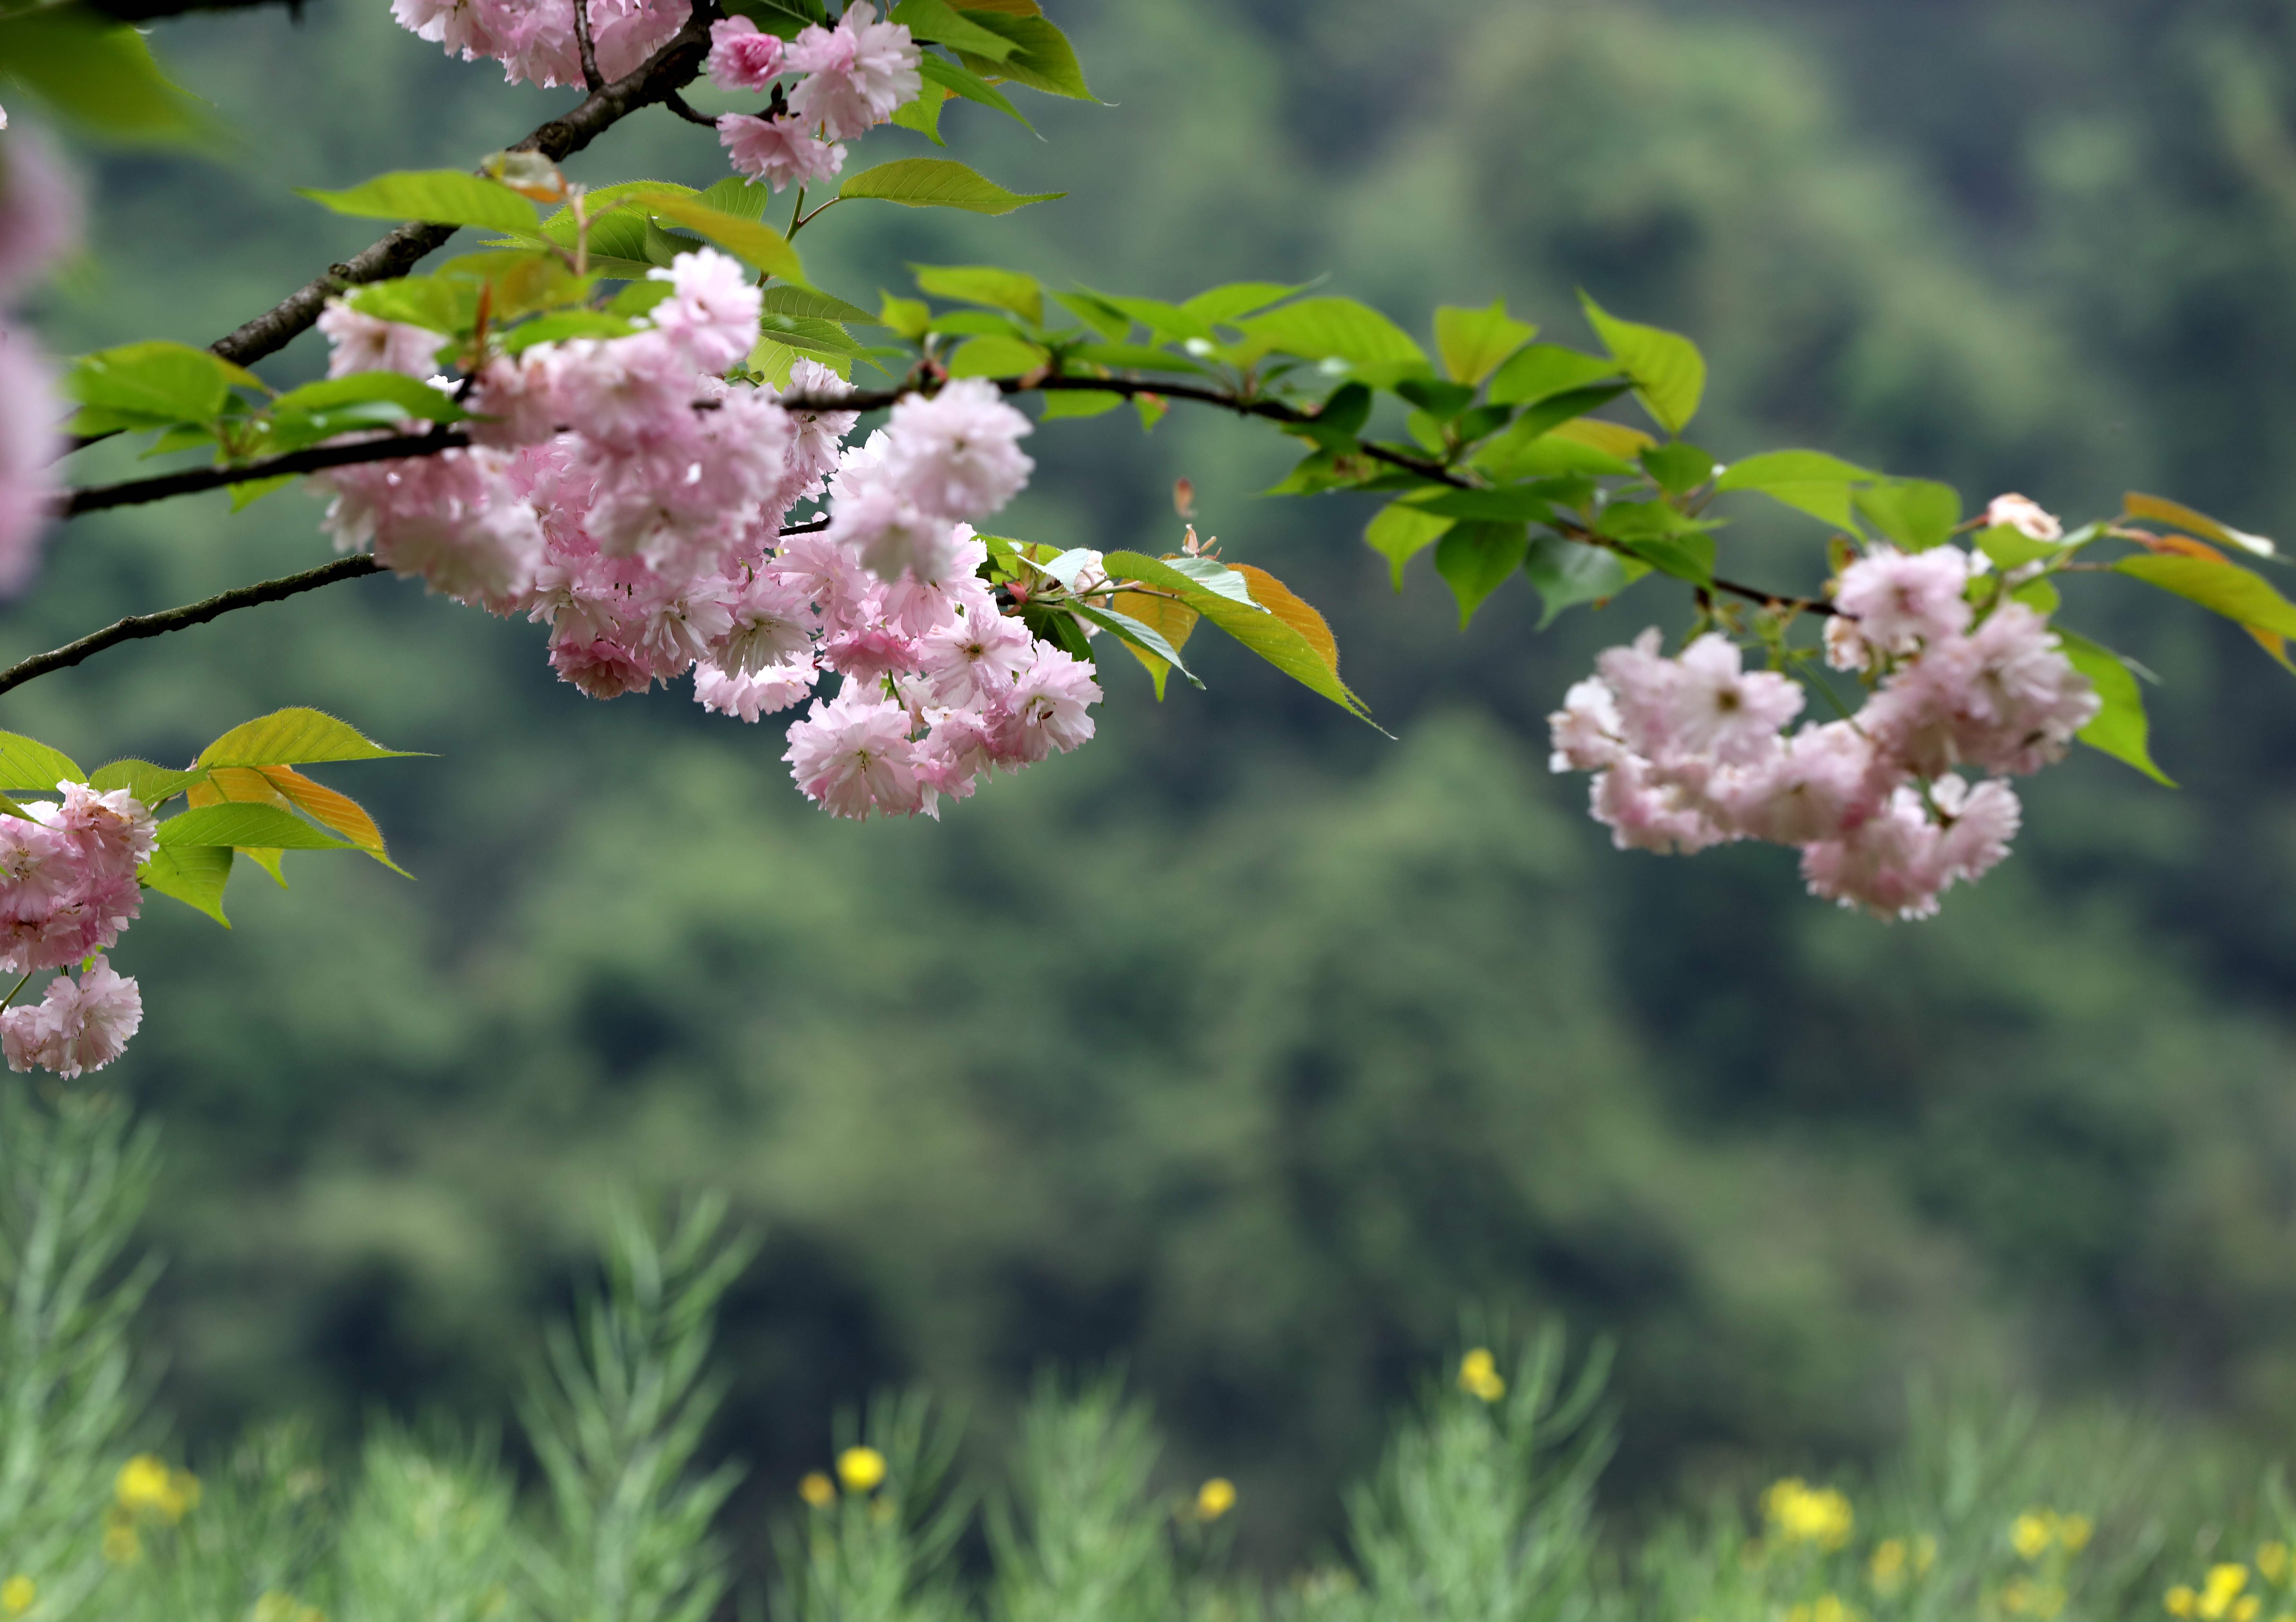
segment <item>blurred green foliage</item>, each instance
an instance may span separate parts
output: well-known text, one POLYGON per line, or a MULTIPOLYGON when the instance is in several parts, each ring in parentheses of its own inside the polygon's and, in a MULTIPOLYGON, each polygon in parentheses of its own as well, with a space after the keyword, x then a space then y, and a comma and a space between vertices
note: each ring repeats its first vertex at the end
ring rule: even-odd
MULTIPOLYGON (((2035 780, 2020 857, 1924 926, 1886 929, 1804 900, 1779 852, 1619 856, 1543 766, 1543 716, 1597 647, 1641 627, 1631 604, 1533 642, 1532 594, 1511 586, 1464 635, 1423 563, 1396 602, 1352 503, 1257 504, 1285 451, 1225 422, 1111 417, 1040 432, 1041 479, 1004 528, 1033 540, 1169 550, 1168 482, 1184 472, 1230 557, 1268 564, 1332 618, 1351 684, 1404 738, 1393 746, 1242 659, 1207 651, 1211 692, 1156 704, 1124 668, 1094 748, 916 826, 837 826, 801 808, 774 732, 704 717, 679 693, 598 707, 550 680, 537 637, 375 579, 127 650, 11 695, 0 722, 93 758, 175 758, 248 715, 307 702, 438 759, 359 772, 413 886, 368 864, 288 864, 291 891, 234 890, 234 933, 156 905, 118 961, 146 987, 144 1032, 107 1081, 164 1121, 171 1155, 149 1234, 171 1260, 151 1300, 169 1405, 195 1438, 297 1410, 345 1438, 364 1411, 495 1413, 574 1282, 602 1192, 724 1186, 765 1240, 725 1306, 728 1397, 704 1446, 755 1460, 745 1528, 821 1454, 829 1410, 886 1381, 925 1380, 1005 1437, 1039 1366, 1122 1357, 1170 1426, 1176 1468, 1239 1482, 1247 1553, 1291 1564, 1340 1528, 1331 1485, 1372 1465, 1385 1411, 1448 1342, 1464 1297, 1620 1333, 1618 1497, 1751 1479, 1755 1455, 1858 1456, 1897 1432, 1906 1371, 2144 1398, 2251 1427, 2296 1420, 2296 1126, 2285 991, 2296 971, 2296 692, 2236 631, 2072 600, 2070 617, 2157 668, 2155 750, 2178 795, 2091 755, 2035 780)), ((1066 17, 1107 107, 1046 106, 1046 143, 975 108, 947 115, 955 150, 1006 185, 1071 196, 1003 221, 832 216, 806 242, 820 285, 866 305, 916 262, 1000 262, 1172 298, 1232 276, 1315 277, 1398 314, 1498 298, 1569 339, 1580 284, 1616 312, 1694 334, 1715 365, 1702 439, 1722 455, 1785 441, 2081 512, 2156 487, 2267 534, 2296 535, 2296 463, 2276 452, 2296 410, 2296 92, 2289 17, 2273 5, 1725 4, 1174 0, 1066 17)), ((287 190, 474 159, 557 105, 398 32, 378 0, 332 0, 308 12, 167 23, 160 57, 242 134, 230 163, 95 154, 96 252, 44 313, 60 350, 160 336, 203 343, 367 238, 287 190)), ((219 497, 77 523, 4 632, 17 651, 324 556, 309 500, 287 493, 232 520, 219 497)), ((709 137, 664 116, 617 128, 577 171, 706 182, 721 168, 709 137)), ((1818 534, 1742 525, 1724 544, 1776 569, 1818 534)), ((265 369, 282 383, 317 370, 309 340, 265 369)))

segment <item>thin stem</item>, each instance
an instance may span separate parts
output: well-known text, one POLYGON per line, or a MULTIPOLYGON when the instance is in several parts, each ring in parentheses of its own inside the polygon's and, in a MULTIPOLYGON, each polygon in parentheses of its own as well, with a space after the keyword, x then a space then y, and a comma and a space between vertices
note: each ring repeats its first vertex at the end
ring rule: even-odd
POLYGON ((806 192, 806 188, 801 184, 796 190, 791 222, 783 234, 785 239, 793 238, 801 226, 806 192))
POLYGON ((603 87, 604 82, 598 67, 588 10, 588 0, 574 0, 574 20, 578 55, 586 87, 594 94, 603 87))
POLYGON ((427 455, 469 446, 468 436, 456 430, 439 430, 419 434, 405 434, 342 445, 321 446, 246 463, 215 466, 103 486, 85 487, 68 492, 56 511, 64 519, 124 505, 141 504, 279 476, 313 472, 336 467, 427 455))
POLYGON ((15 998, 22 990, 30 979, 34 971, 27 971, 8 993, 4 998, 0 998, 0 1010, 4 1010, 13 1004, 15 998))
POLYGON ((128 617, 70 643, 26 659, 0 673, 0 693, 53 671, 75 666, 97 652, 124 642, 160 635, 208 621, 234 610, 273 602, 345 579, 382 572, 384 567, 370 556, 363 554, 340 559, 303 573, 234 589, 199 602, 151 615, 128 617))
POLYGON ((687 121, 715 130, 718 120, 697 111, 676 90, 671 90, 663 96, 663 103, 673 114, 687 121))
POLYGON ((793 238, 796 233, 832 207, 846 200, 840 195, 828 200, 811 211, 793 219, 787 236, 793 238))
MULTIPOLYGON (((557 163, 584 148, 622 119, 676 92, 699 75, 709 51, 710 20, 721 14, 715 4, 698 5, 681 31, 626 78, 599 86, 579 106, 537 127, 510 150, 536 152, 557 163)), ((351 286, 401 276, 453 234, 453 226, 415 223, 398 226, 360 253, 332 266, 273 307, 209 346, 221 357, 243 366, 275 352, 315 324, 327 299, 351 286)))

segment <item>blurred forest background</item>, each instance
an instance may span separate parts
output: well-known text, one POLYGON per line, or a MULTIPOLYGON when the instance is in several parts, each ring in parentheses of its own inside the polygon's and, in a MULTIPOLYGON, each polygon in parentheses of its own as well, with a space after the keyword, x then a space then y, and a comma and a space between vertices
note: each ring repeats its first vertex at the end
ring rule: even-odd
MULTIPOLYGON (((1157 704, 1122 659, 1095 746, 914 826, 833 824, 789 785, 778 731, 704 716, 683 691, 599 706, 551 679, 539 635, 373 579, 118 652, 7 697, 0 722, 95 758, 185 756, 223 726, 283 703, 315 703, 429 759, 330 773, 375 807, 414 884, 365 862, 291 860, 291 891, 242 873, 233 933, 156 902, 117 961, 146 987, 145 1031, 105 1081, 164 1126, 171 1179, 151 1238, 171 1261, 152 1318, 168 1410, 193 1449, 271 1414, 498 1411, 550 1315, 585 1282, 603 1194, 725 1185, 767 1239, 733 1306, 721 1448, 754 1462, 742 1528, 826 1454, 829 1412, 887 1382, 926 1381, 994 1437, 1040 1366, 1123 1364, 1175 1432, 1174 1478, 1235 1477, 1246 1550, 1287 1564, 1332 1533, 1337 1496, 1472 1300, 1620 1336, 1625 1450, 1608 1490, 1629 1503, 1785 1459, 1855 1458, 1893 1437, 1907 1378, 2130 1400, 2267 1437, 2296 1425, 2296 687, 2236 631, 2150 601, 2071 598, 2065 617, 2156 668, 2155 751, 2179 793, 2089 753, 2034 782, 2016 858, 1928 924, 1885 927, 1804 898, 1785 852, 1620 856, 1545 764, 1543 717, 1592 656, 1657 611, 1639 598, 1534 639, 1535 597, 1513 586, 1464 635, 1423 559, 1397 602, 1352 498, 1261 502, 1290 442, 1180 414, 1144 438, 1128 414, 1039 433, 1040 482, 1003 528, 1059 544, 1170 549, 1172 478, 1194 479, 1207 528, 1324 607, 1392 744, 1247 660, 1204 650, 1212 690, 1157 704)), ((1107 107, 1028 101, 1048 142, 961 104, 944 121, 955 153, 1013 187, 1072 194, 1001 221, 840 208, 804 239, 819 284, 868 305, 913 262, 988 261, 1168 299, 1234 277, 1329 278, 1424 332, 1431 305, 1494 299, 1581 343, 1572 288, 1700 340, 1716 369, 1699 440, 1725 457, 1796 443, 2089 517, 2139 487, 2296 538, 2296 12, 2263 0, 1161 0, 1057 6, 1107 107)), ((313 0, 298 25, 278 11, 163 24, 160 56, 241 133, 226 162, 86 151, 96 251, 41 312, 59 351, 160 334, 203 344, 373 235, 288 191, 476 159, 562 103, 400 33, 380 0, 313 0)), ((311 498, 285 493, 233 520, 219 497, 83 521, 58 539, 44 588, 0 619, 10 659, 104 622, 324 559, 311 498)), ((616 129, 575 172, 706 182, 724 169, 709 135, 659 113, 616 129)), ((1767 519, 1724 537, 1784 569, 1767 519)), ((323 364, 309 339, 265 369, 284 381, 323 364)), ((918 146, 893 131, 860 162, 918 146)))

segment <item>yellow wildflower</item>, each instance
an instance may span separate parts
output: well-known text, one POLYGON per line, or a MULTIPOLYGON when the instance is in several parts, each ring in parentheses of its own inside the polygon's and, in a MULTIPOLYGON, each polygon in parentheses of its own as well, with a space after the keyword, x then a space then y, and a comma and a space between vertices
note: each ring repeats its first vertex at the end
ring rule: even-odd
POLYGON ((837 1457, 836 1467, 839 1478, 848 1491, 857 1493, 871 1491, 882 1483, 887 1474, 887 1463, 882 1454, 873 1448, 856 1446, 845 1450, 837 1457))
POLYGON ((1828 1592, 1814 1602, 1797 1604, 1787 1611, 1787 1622, 1861 1622, 1860 1614, 1834 1593, 1828 1592))
POLYGON ((111 1564, 122 1566, 133 1564, 141 1558, 142 1547, 139 1536, 132 1525, 119 1520, 107 1525, 101 1544, 102 1557, 111 1564))
POLYGON ((1773 1484, 1763 1497, 1765 1515, 1786 1541, 1812 1543, 1827 1551, 1838 1550, 1849 1543, 1854 1526, 1854 1513, 1847 1497, 1834 1489, 1813 1489, 1799 1478, 1788 1478, 1773 1484))
POLYGON ((2231 1622, 2254 1622, 2261 1608, 2261 1597, 2251 1593, 2241 1597, 2233 1606, 2230 1612, 2231 1622))
POLYGON ((2045 1509, 2030 1509, 2016 1517, 2012 1525, 2011 1540, 2017 1553, 2029 1562, 2039 1560, 2055 1540, 2057 1533, 2056 1519, 2053 1512, 2045 1509))
POLYGON ((1874 1548, 1869 1562, 1870 1577, 1875 1588, 1885 1593, 1893 1592, 1903 1581, 1907 1557, 1906 1544, 1901 1538, 1885 1539, 1874 1548))
POLYGON ((153 1454, 137 1454, 123 1465, 115 1481, 115 1499, 119 1508, 133 1514, 160 1519, 171 1524, 177 1522, 199 1502, 200 1487, 197 1479, 187 1472, 175 1471, 153 1454))
POLYGON ((12 1576, 0 1585, 0 1611, 11 1617, 20 1616, 30 1609, 38 1595, 37 1586, 31 1578, 20 1573, 12 1576))
POLYGON ((1505 1395, 1506 1382, 1497 1372, 1495 1356, 1488 1348, 1477 1348, 1466 1353, 1462 1361, 1457 1382, 1461 1389, 1488 1404, 1495 1404, 1505 1395))
POLYGON ((1206 1480, 1200 1488, 1195 1500, 1195 1512, 1198 1519, 1206 1521, 1215 1520, 1229 1511, 1235 1504, 1237 1495, 1234 1485, 1228 1479, 1217 1477, 1206 1480))
POLYGON ((1916 1576, 1925 1574, 1934 1563, 1939 1550, 1935 1536, 1924 1534, 1915 1538, 1913 1547, 1913 1569, 1916 1576))
POLYGON ((2275 1540, 2263 1543, 2257 1551, 2254 1562, 2257 1569, 2267 1580, 2276 1583, 2282 1581, 2289 1570, 2290 1552, 2286 1544, 2275 1540))
POLYGON ((2210 1568, 2196 1602, 2195 1614, 2205 1622, 2218 1622, 2228 1616, 2245 1585, 2249 1573, 2246 1566, 2235 1563, 2219 1563, 2210 1568))
POLYGON ((2066 1597, 2063 1590, 2053 1584, 2037 1584, 2023 1576, 2011 1579, 2002 1589, 1999 1598, 2004 1610, 2013 1614, 2034 1617, 2046 1622, 2062 1610, 2066 1597))
POLYGON ((2094 1532, 2093 1523, 2087 1516, 2077 1513, 2062 1517, 2058 1522, 2058 1540, 2068 1553, 2078 1553, 2087 1545, 2094 1532))
POLYGON ((833 1503, 837 1495, 835 1485, 826 1473, 813 1470, 804 1475, 798 1486, 799 1495, 805 1503, 816 1508, 824 1508, 833 1503))
POLYGON ((2169 1588, 2164 1595, 2164 1608, 2172 1616, 2181 1618, 2191 1618, 2195 1615, 2198 1597, 2190 1585, 2177 1585, 2169 1588))

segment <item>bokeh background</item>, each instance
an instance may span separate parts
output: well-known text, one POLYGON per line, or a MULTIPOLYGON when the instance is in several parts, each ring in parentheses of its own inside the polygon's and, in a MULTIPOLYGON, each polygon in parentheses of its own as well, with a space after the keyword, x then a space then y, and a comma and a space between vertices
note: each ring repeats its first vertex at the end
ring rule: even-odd
MULTIPOLYGON (((886 1384, 925 1382, 995 1439, 1037 1370, 1122 1364, 1172 1429, 1172 1476, 1233 1475, 1246 1553, 1283 1565, 1325 1542, 1391 1408, 1441 1357, 1468 1301, 1618 1337, 1624 1448, 1606 1490, 1644 1504, 1772 1462, 1854 1460, 1893 1438, 1907 1380, 2127 1402, 2257 1437, 2296 1425, 2295 685, 2242 636, 2157 599, 2072 592, 2065 617, 2154 668, 2155 750, 2177 793, 2089 753, 2032 782, 2016 857, 1931 922, 1887 927, 1805 899, 1782 851, 1621 856, 1544 766, 1543 717, 1595 651, 1664 611, 1653 594, 1535 636, 1536 599, 1513 586, 1464 634, 1423 559, 1396 598, 1351 497, 1264 501, 1289 442, 1179 414, 1144 438, 1128 414, 1041 431, 1039 481, 1004 528, 1069 545, 1172 547, 1171 479, 1193 479, 1207 528, 1324 607, 1390 743, 1244 658, 1204 649, 1210 689, 1157 703, 1122 660, 1094 745, 915 826, 832 824, 790 787, 778 730, 703 716, 682 691, 600 706, 551 679, 537 634, 373 579, 115 652, 0 700, 0 722, 76 752, 174 758, 250 714, 312 702, 431 758, 328 772, 376 809, 415 883, 351 859, 290 859, 291 890, 242 872, 232 932, 157 901, 116 958, 146 991, 144 1033, 104 1079, 163 1126, 170 1179, 149 1236, 170 1263, 150 1319, 166 1412, 193 1451, 291 1411, 345 1438, 372 1413, 502 1413, 548 1319, 584 1287, 603 1199, 724 1186, 765 1236, 726 1328, 730 1400, 712 1446, 753 1466, 733 1525, 746 1538, 827 1449, 831 1411, 886 1384)), ((1056 5, 1106 106, 1029 102, 1045 140, 961 103, 944 120, 955 152, 1013 187, 1072 194, 1003 220, 840 208, 804 239, 820 284, 867 305, 912 262, 987 262, 1170 299, 1233 277, 1327 278, 1424 332, 1434 302, 1508 303, 1579 343, 1573 288, 1700 340, 1716 370, 1700 440, 1726 458, 1789 443, 2093 516, 2130 487, 2166 491, 2250 528, 2296 537, 2296 21, 2267 0, 1231 0, 1056 5)), ((160 334, 204 343, 373 234, 291 195, 392 168, 470 164, 562 102, 400 33, 380 0, 316 0, 307 7, 161 24, 158 51, 239 133, 222 160, 78 150, 95 201, 94 251, 39 311, 62 351, 160 334)), ((327 555, 299 491, 232 518, 220 497, 85 520, 58 538, 43 589, 0 615, 4 655, 327 555)), ((706 182, 724 170, 709 135, 659 113, 616 129, 575 172, 706 182)), ((1724 542, 1763 555, 1814 532, 1743 525, 1724 542)), ((323 365, 310 339, 264 368, 283 382, 323 365)))

